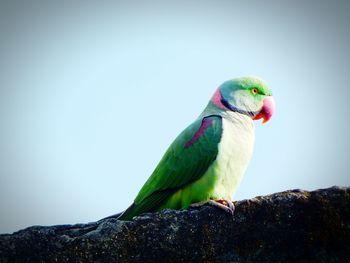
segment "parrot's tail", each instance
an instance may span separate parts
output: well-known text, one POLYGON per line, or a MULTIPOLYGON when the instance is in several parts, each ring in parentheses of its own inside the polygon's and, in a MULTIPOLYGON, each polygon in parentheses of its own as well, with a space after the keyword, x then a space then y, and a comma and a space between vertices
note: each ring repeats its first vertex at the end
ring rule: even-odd
POLYGON ((167 190, 158 191, 153 193, 138 203, 134 203, 123 212, 118 218, 120 220, 126 220, 124 221, 130 220, 134 217, 147 212, 154 212, 159 210, 162 206, 164 202, 176 189, 165 189, 167 190))
POLYGON ((140 212, 140 206, 136 205, 133 203, 132 205, 128 207, 125 211, 120 214, 117 219, 120 220, 126 221, 131 220, 134 216, 138 215, 144 211, 141 210, 140 212))
POLYGON ((121 213, 114 214, 110 216, 108 216, 97 221, 98 222, 105 220, 106 219, 115 218, 119 219, 117 218, 124 212, 119 212, 121 213))

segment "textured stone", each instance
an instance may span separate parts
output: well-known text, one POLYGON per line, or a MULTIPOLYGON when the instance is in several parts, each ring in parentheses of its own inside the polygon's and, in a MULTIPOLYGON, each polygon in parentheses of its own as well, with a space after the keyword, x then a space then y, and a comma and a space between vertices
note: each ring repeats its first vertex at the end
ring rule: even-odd
POLYGON ((87 224, 63 225, 46 227, 38 226, 30 227, 12 234, 0 235, 0 262, 193 262, 350 262, 350 188, 333 187, 312 192, 293 190, 236 202, 236 211, 233 217, 218 208, 206 205, 197 209, 183 210, 164 210, 158 213, 148 213, 125 222, 110 218, 87 224))

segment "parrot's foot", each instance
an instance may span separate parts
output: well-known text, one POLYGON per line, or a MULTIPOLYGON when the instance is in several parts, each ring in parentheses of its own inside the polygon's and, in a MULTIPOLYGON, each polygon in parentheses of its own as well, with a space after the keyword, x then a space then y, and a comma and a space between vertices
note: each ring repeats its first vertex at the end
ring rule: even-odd
POLYGON ((222 209, 227 212, 233 215, 235 210, 235 207, 232 201, 227 199, 220 199, 218 200, 209 200, 208 202, 209 204, 222 209))
POLYGON ((227 199, 221 199, 217 200, 212 200, 195 203, 191 204, 190 207, 196 208, 200 207, 205 204, 209 204, 213 206, 217 207, 233 215, 235 210, 235 207, 232 201, 227 199))

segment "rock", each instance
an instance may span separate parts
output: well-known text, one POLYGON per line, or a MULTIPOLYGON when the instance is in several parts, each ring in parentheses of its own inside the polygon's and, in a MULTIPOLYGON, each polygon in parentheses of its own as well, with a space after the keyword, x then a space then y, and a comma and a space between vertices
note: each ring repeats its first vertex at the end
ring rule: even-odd
POLYGON ((350 187, 346 188, 333 187, 312 192, 293 190, 236 202, 236 211, 233 217, 218 208, 206 205, 197 209, 183 210, 166 210, 156 213, 147 213, 126 222, 110 218, 93 223, 85 224, 50 226, 35 226, 10 234, 0 235, 0 262, 141 262, 332 262, 350 262, 350 187))

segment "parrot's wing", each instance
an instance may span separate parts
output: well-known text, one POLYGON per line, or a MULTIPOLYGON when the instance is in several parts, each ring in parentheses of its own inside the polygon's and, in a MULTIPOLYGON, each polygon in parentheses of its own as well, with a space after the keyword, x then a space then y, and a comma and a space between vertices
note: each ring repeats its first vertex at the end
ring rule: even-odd
POLYGON ((216 159, 218 152, 218 145, 221 139, 222 131, 222 120, 220 116, 216 115, 212 115, 204 118, 200 118, 183 131, 170 146, 154 171, 142 188, 135 199, 133 204, 118 218, 122 220, 128 220, 135 216, 145 212, 150 212, 154 211, 161 206, 164 201, 175 192, 181 188, 203 176, 209 167, 216 159))

